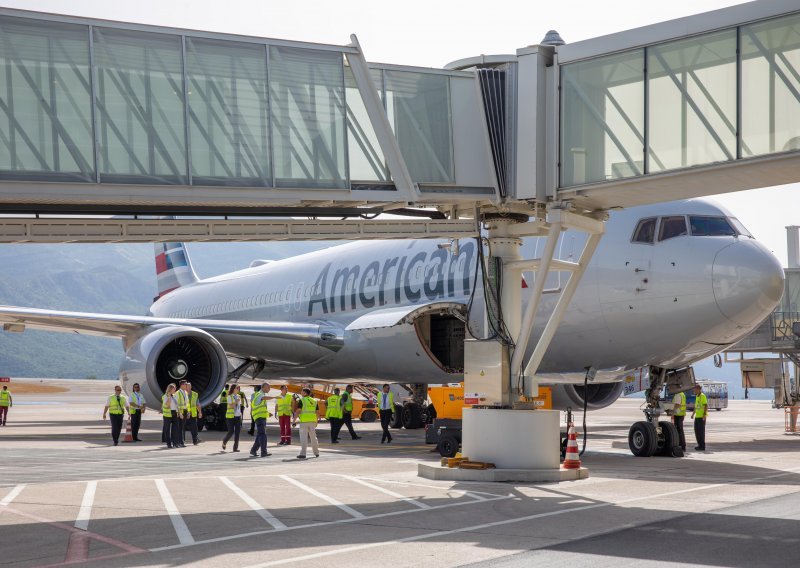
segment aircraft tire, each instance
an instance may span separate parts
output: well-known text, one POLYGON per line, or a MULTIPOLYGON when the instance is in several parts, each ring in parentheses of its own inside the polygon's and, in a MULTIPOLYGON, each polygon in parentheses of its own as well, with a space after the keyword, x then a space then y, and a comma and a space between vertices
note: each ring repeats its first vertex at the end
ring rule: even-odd
POLYGON ((679 435, 676 427, 670 421, 660 421, 658 425, 662 433, 658 440, 658 447, 655 455, 670 457, 681 457, 681 456, 676 455, 675 449, 676 447, 682 455, 679 442, 679 435))
POLYGON ((417 403, 413 402, 407 402, 402 408, 401 414, 402 426, 407 429, 418 429, 424 426, 423 414, 421 406, 417 403))
POLYGON ((393 413, 390 425, 391 428, 398 429, 402 428, 403 424, 402 418, 403 406, 395 403, 395 412, 393 413))
POLYGON ((428 404, 422 408, 422 418, 423 424, 432 424, 435 419, 436 419, 437 415, 435 407, 432 404, 428 404))
POLYGON ((360 421, 367 423, 373 423, 377 420, 378 414, 373 410, 366 410, 361 413, 360 421))
POLYGON ((630 429, 628 438, 630 451, 637 457, 652 457, 658 448, 658 438, 656 428, 652 423, 645 421, 640 421, 633 424, 630 429))
POLYGON ((451 433, 448 433, 443 435, 439 441, 437 448, 441 457, 447 457, 452 458, 457 454, 460 446, 460 442, 455 434, 451 433))

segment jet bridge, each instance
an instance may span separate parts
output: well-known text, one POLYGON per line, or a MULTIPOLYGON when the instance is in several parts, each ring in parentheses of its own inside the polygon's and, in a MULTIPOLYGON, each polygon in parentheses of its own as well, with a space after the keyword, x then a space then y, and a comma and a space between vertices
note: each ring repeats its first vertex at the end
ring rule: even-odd
POLYGON ((800 8, 795 0, 761 0, 568 45, 553 31, 540 43, 507 55, 474 57, 437 69, 368 63, 355 35, 347 45, 325 45, 53 15, 0 8, 0 215, 0 242, 106 242, 375 238, 478 237, 483 221, 499 280, 511 282, 523 272, 536 272, 533 300, 522 314, 518 289, 498 285, 491 320, 508 345, 527 342, 548 272, 571 274, 530 361, 516 350, 504 378, 513 386, 498 404, 509 404, 510 393, 535 395, 537 368, 602 234, 606 210, 800 181, 800 8), (570 227, 590 234, 577 263, 553 258, 558 235, 570 227), (540 259, 519 258, 521 238, 542 235, 547 242, 540 259), (401 225, 378 214, 391 213, 435 217, 401 225), (349 218, 334 225, 322 218, 349 218), (177 222, 163 216, 192 216, 177 222))

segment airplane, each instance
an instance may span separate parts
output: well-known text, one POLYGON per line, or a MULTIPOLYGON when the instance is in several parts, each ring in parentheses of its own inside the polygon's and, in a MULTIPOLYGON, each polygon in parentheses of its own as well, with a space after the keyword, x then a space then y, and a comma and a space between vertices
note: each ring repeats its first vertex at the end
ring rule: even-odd
MULTIPOLYGON (((245 374, 296 381, 411 384, 415 388, 405 427, 422 427, 421 408, 426 402, 424 385, 462 381, 465 337, 486 337, 482 281, 479 274, 479 241, 400 240, 352 242, 278 261, 255 261, 247 269, 199 280, 183 243, 155 244, 158 293, 146 316, 87 313, 0 306, 0 320, 8 332, 27 328, 121 337, 125 353, 119 376, 126 392, 138 381, 149 406, 158 408, 167 384, 186 378, 199 393, 201 406, 214 401, 228 380, 245 374)), ((584 407, 595 410, 610 405, 622 394, 624 378, 637 370, 679 370, 726 349, 747 335, 770 314, 782 297, 784 274, 779 261, 728 211, 709 199, 693 199, 611 211, 604 236, 537 373, 553 388, 553 408, 584 407), (597 369, 593 383, 584 389, 585 368, 597 369)), ((563 232, 556 253, 561 260, 574 260, 587 236, 571 230, 563 232)), ((529 357, 559 294, 553 292, 542 299, 535 330, 525 351, 529 357)), ((544 245, 543 238, 525 238, 522 248, 523 258, 535 258, 544 245)), ((546 288, 557 292, 562 274, 551 272, 546 288)), ((532 287, 522 278, 522 306, 528 303, 532 287)))

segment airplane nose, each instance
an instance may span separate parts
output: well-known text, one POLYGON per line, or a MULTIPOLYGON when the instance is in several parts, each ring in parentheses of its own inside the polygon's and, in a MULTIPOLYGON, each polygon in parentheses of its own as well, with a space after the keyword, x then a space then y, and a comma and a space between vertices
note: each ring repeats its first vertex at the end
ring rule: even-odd
POLYGON ((784 272, 777 258, 757 241, 741 239, 725 247, 718 252, 715 258, 712 271, 713 290, 717 306, 724 316, 737 324, 748 327, 754 327, 766 318, 778 304, 782 296, 784 288, 784 272))

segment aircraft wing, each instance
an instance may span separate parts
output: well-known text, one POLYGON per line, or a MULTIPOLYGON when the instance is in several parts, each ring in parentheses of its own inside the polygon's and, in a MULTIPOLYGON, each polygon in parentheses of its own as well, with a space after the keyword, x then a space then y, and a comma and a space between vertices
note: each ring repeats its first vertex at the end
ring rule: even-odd
POLYGON ((248 335, 268 339, 278 339, 311 342, 336 350, 342 345, 342 330, 330 324, 324 323, 264 322, 204 319, 185 319, 62 311, 8 306, 0 306, 0 321, 5 331, 20 332, 27 328, 90 335, 124 337, 153 326, 182 326, 198 328, 213 335, 222 334, 248 335))

